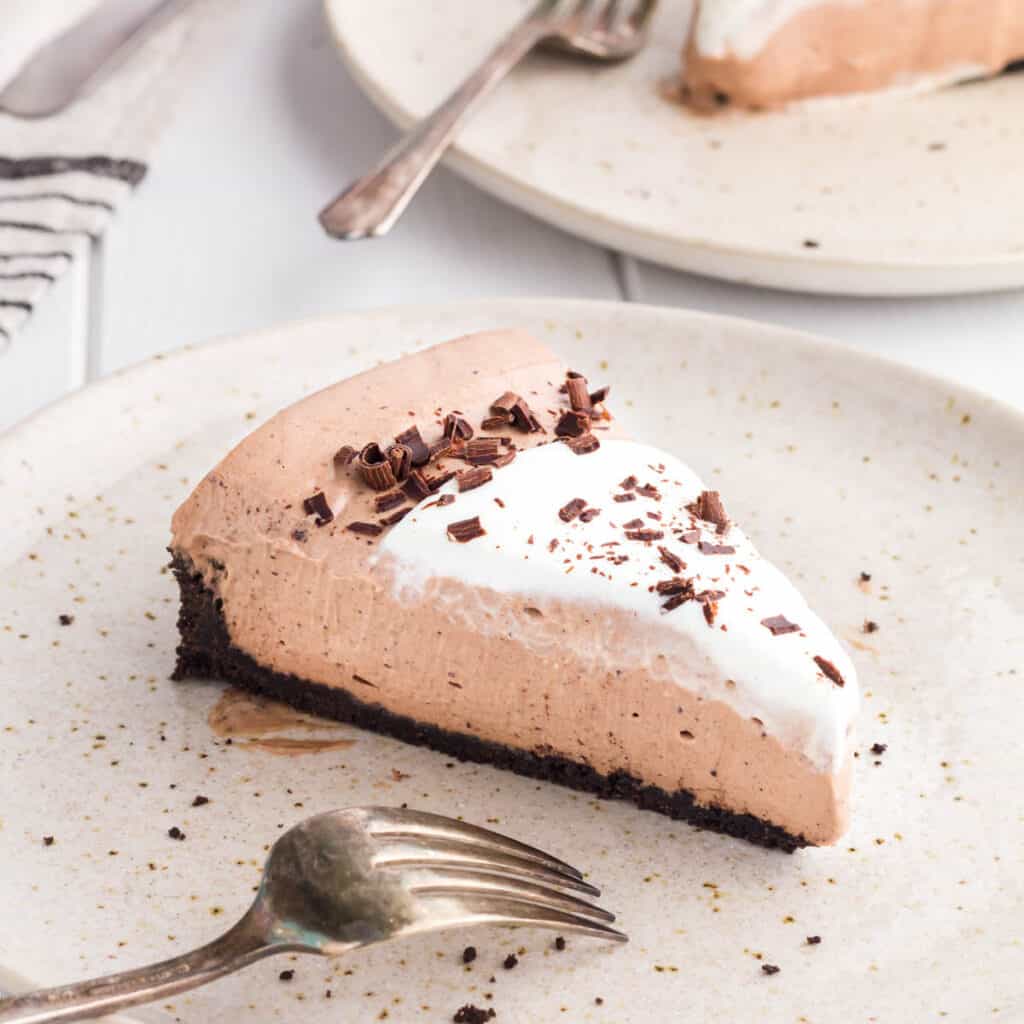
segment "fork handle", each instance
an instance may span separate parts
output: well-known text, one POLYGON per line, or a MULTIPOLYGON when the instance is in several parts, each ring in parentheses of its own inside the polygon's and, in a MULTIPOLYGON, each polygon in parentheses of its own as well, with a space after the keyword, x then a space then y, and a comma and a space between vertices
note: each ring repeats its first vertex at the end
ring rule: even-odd
POLYGON ((410 131, 371 172, 354 182, 321 212, 319 219, 327 233, 339 239, 349 240, 383 236, 395 224, 428 175, 450 145, 461 124, 475 108, 527 54, 548 34, 548 26, 535 12, 523 20, 450 97, 410 131))
POLYGON ((145 967, 70 985, 41 990, 10 998, 0 1000, 0 1024, 43 1024, 92 1018, 158 999, 200 986, 243 967, 272 953, 285 951, 287 947, 269 943, 256 917, 250 912, 229 931, 211 943, 184 955, 145 967))

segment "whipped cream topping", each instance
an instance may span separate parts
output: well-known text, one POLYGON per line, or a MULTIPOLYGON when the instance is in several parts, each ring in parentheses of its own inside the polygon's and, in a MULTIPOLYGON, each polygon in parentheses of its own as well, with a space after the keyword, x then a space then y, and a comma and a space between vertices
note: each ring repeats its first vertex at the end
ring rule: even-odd
MULTIPOLYGON (((495 472, 492 482, 462 494, 454 481, 421 503, 383 538, 378 559, 403 595, 438 600, 444 579, 514 597, 543 615, 546 605, 593 607, 611 608, 636 622, 635 649, 604 649, 592 634, 567 632, 563 641, 600 669, 640 662, 694 693, 729 703, 741 714, 759 719, 767 732, 802 751, 820 770, 839 771, 846 760, 858 704, 858 689, 854 666, 826 625, 816 616, 786 576, 760 556, 749 539, 735 524, 723 535, 711 523, 697 522, 687 508, 706 487, 682 461, 656 448, 631 441, 605 439, 596 452, 577 456, 565 444, 553 443, 522 452, 511 465, 495 472), (654 585, 676 575, 692 580, 695 592, 721 592, 711 625, 701 602, 690 599, 669 611, 654 585), (464 544, 448 538, 448 525, 478 516, 486 534, 464 544), (558 512, 576 498, 600 512, 563 521, 558 512), (761 621, 782 615, 800 629, 775 636, 761 621), (816 656, 835 666, 845 685, 837 686, 822 670, 816 656), (686 565, 675 572, 662 558, 662 546, 686 565), (662 531, 662 538, 628 538, 627 532, 662 531), (640 488, 627 490, 620 484, 635 475, 640 488), (449 505, 437 501, 445 493, 456 497, 449 505), (631 501, 615 501, 624 492, 636 495, 631 501)), ((483 602, 451 604, 451 614, 470 616, 479 631, 502 629, 483 602)))
MULTIPOLYGON (((714 58, 733 56, 746 60, 753 58, 774 34, 795 16, 806 10, 823 5, 823 0, 703 0, 700 5, 694 36, 697 50, 704 56, 714 58)), ((864 0, 826 0, 830 4, 857 5, 864 0)))

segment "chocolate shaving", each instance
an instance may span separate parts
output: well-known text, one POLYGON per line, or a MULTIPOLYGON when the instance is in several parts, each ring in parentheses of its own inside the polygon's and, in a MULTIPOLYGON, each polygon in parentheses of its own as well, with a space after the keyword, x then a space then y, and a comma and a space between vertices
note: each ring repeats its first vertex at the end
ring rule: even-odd
POLYGON ((713 523, 716 527, 716 532, 720 535, 725 534, 729 528, 730 522, 720 498, 719 492, 703 490, 695 502, 687 506, 688 510, 705 522, 713 523))
POLYGON ((447 437, 443 437, 429 444, 428 449, 432 460, 448 454, 452 452, 455 446, 455 442, 451 439, 447 437))
POLYGON ((725 596, 725 591, 704 591, 696 595, 695 599, 701 603, 703 607, 703 613, 706 621, 709 626, 713 626, 717 616, 718 608, 718 601, 725 596))
POLYGON ((493 476, 492 471, 489 467, 481 466, 461 472, 457 474, 458 486, 459 493, 472 490, 491 481, 493 476))
POLYGON ((717 544, 705 541, 699 542, 699 549, 703 555, 719 555, 734 554, 736 550, 732 545, 717 544))
POLYGON ((815 656, 813 659, 823 674, 837 686, 842 687, 845 685, 844 679, 831 661, 820 656, 815 656))
POLYGON ((359 456, 359 468, 365 480, 373 489, 381 491, 391 489, 397 482, 390 463, 377 442, 371 442, 362 449, 359 456))
POLYGON ((600 515, 600 509, 594 508, 588 508, 579 514, 581 522, 588 523, 600 515))
POLYGON ((461 543, 465 543, 486 534, 480 522, 479 516, 475 516, 470 519, 455 522, 448 525, 447 534, 450 539, 461 543))
POLYGON ((591 433, 586 433, 577 438, 566 438, 565 442, 574 454, 580 455, 590 453, 597 450, 600 446, 599 440, 591 433))
POLYGON ((507 414, 500 414, 487 417, 481 423, 481 429, 486 431, 499 430, 510 425, 512 421, 511 415, 507 414))
POLYGON ((378 495, 375 499, 375 510, 378 512, 383 512, 394 508, 402 504, 407 500, 406 495, 399 491, 392 491, 387 493, 378 495))
POLYGON ((492 437, 479 437, 466 442, 463 451, 464 458, 472 465, 481 465, 492 464, 499 458, 500 439, 492 437))
POLYGON ((619 487, 625 490, 634 490, 638 485, 638 480, 636 476, 630 475, 621 482, 620 482, 619 487))
POLYGON ((431 491, 429 486, 422 473, 417 470, 413 470, 406 481, 402 485, 401 489, 406 495, 414 501, 418 502, 430 495, 431 491))
POLYGON ((686 563, 666 547, 659 545, 659 552, 661 561, 669 567, 673 572, 677 573, 686 568, 686 563))
POLYGON ((644 520, 640 518, 635 518, 624 524, 623 523, 623 528, 627 530, 634 529, 641 529, 645 524, 644 520))
POLYGON ((305 514, 316 516, 315 523, 318 527, 330 523, 334 517, 331 509, 323 492, 319 491, 302 501, 305 514))
POLYGON ((631 492, 624 492, 613 496, 613 500, 620 503, 632 501, 636 500, 636 495, 631 492))
POLYGON ((395 443, 406 445, 411 451, 413 465, 417 467, 424 465, 430 460, 430 451, 423 439, 417 426, 414 424, 395 437, 395 443))
POLYGON ((514 460, 517 454, 516 449, 510 449, 497 457, 493 462, 493 466, 500 468, 506 466, 514 460))
POLYGON ((761 624, 770 630, 773 636, 783 635, 800 631, 800 626, 790 621, 781 614, 761 620, 761 624))
POLYGON ((412 511, 412 507, 406 507, 395 512, 391 515, 380 520, 381 525, 385 527, 393 526, 399 522, 412 511))
POLYGON ((450 505, 454 503, 456 499, 455 494, 447 493, 438 498, 436 503, 442 507, 450 505))
POLYGON ((700 530, 688 530, 690 531, 685 531, 679 534, 679 538, 683 543, 690 544, 694 544, 698 542, 700 537, 700 530))
POLYGON ((656 590, 658 594, 667 596, 671 595, 688 594, 690 598, 694 597, 693 580, 677 576, 670 579, 659 581, 656 585, 656 590))
POLYGON ((461 414, 455 413, 450 413, 445 416, 443 430, 445 437, 451 440, 468 440, 473 437, 474 431, 472 426, 461 414))
POLYGON ((586 507, 586 500, 579 498, 574 498, 560 509, 558 514, 560 519, 564 522, 568 523, 577 518, 586 507))
POLYGON ((555 427, 555 434, 559 437, 578 437, 590 431, 590 417, 584 412, 572 410, 563 413, 555 427))
POLYGON ((456 477, 456 471, 449 470, 425 479, 430 492, 435 492, 445 484, 456 477))
POLYGON ((594 406, 601 404, 605 402, 610 392, 610 386, 603 386, 590 393, 589 398, 590 402, 594 406))
POLYGON ((636 494, 656 500, 661 500, 661 494, 653 484, 645 484, 636 488, 636 494))
POLYGON ((646 529, 638 529, 636 530, 627 530, 626 535, 627 539, 648 542, 664 538, 664 532, 660 530, 646 529))
POLYGON ((576 411, 589 412, 592 407, 589 391, 586 379, 583 375, 573 371, 568 371, 565 387, 572 409, 576 411))
POLYGON ((349 523, 346 527, 347 530, 354 533, 369 536, 377 536, 383 532, 383 527, 375 523, 356 521, 349 523))
POLYGON ((695 599, 693 580, 676 577, 669 580, 660 581, 656 588, 660 596, 668 596, 668 600, 661 605, 663 611, 671 611, 689 601, 695 599))
POLYGON ((340 470, 348 466, 356 457, 358 453, 352 446, 346 445, 338 449, 333 458, 333 463, 336 470, 340 470))
POLYGON ((491 406, 491 411, 509 417, 511 423, 519 429, 528 432, 541 432, 543 428, 524 399, 520 396, 511 392, 506 392, 493 402, 491 406))
POLYGON ((394 444, 387 450, 387 457, 396 481, 400 483, 407 479, 412 469, 412 450, 405 444, 394 444))

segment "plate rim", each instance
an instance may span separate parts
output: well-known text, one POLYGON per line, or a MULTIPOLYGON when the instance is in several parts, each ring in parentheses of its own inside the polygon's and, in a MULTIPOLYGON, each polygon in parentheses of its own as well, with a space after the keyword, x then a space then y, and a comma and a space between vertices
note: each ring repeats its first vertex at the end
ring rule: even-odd
MULTIPOLYGON (((617 222, 602 211, 585 208, 523 182, 469 152, 456 139, 441 162, 484 192, 572 235, 666 267, 717 279, 799 293, 873 297, 911 297, 961 295, 1024 289, 1024 251, 959 262, 932 260, 844 260, 796 251, 790 254, 693 238, 681 239, 617 222), (797 283, 791 273, 802 275, 797 283)), ((419 120, 390 97, 350 47, 341 18, 342 6, 352 0, 322 0, 325 21, 342 62, 364 95, 394 125, 405 132, 419 120)))

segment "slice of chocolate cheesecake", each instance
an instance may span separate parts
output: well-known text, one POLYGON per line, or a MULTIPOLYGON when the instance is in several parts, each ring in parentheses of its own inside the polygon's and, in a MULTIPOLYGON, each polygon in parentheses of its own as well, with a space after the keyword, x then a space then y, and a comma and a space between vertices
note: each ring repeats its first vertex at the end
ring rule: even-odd
POLYGON ((685 47, 683 80, 686 99, 698 109, 770 108, 806 98, 890 90, 918 91, 995 74, 1024 56, 1024 5, 1017 0, 699 0, 685 47))
POLYGON ((463 337, 341 382, 280 413, 239 445, 205 478, 174 516, 171 548, 182 599, 177 675, 218 677, 321 714, 467 758, 639 804, 705 827, 784 849, 835 842, 846 826, 857 687, 853 666, 835 638, 783 575, 759 555, 717 495, 674 455, 629 439, 609 412, 608 391, 593 388, 530 336, 510 330, 463 337))

